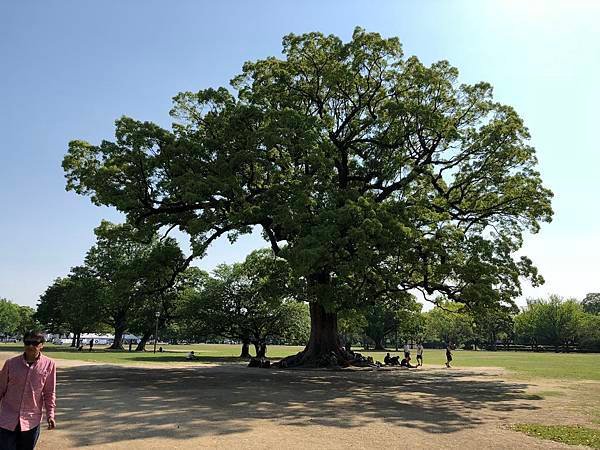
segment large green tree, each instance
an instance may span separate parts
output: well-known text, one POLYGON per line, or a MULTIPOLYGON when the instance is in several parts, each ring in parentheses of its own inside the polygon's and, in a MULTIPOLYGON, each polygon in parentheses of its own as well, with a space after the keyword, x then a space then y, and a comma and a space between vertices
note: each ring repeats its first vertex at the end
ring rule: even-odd
POLYGON ((186 262, 176 241, 172 237, 162 239, 156 234, 142 236, 127 224, 116 225, 103 220, 95 230, 97 242, 88 252, 85 259, 86 269, 105 286, 105 298, 101 305, 102 316, 105 323, 113 328, 115 337, 111 348, 118 349, 122 347, 122 336, 135 319, 146 318, 158 312, 162 314, 166 298, 185 268, 186 262))
POLYGON ((350 357, 342 348, 338 335, 337 312, 395 292, 418 291, 434 302, 438 293, 448 299, 489 308, 508 303, 521 293, 519 277, 529 278, 534 285, 543 282, 529 258, 513 256, 521 246, 523 230, 538 232, 540 222, 551 220, 551 192, 542 185, 527 128, 514 109, 493 100, 491 85, 483 82, 471 85, 458 83, 458 70, 444 60, 425 67, 416 57, 405 58, 398 40, 357 28, 349 42, 319 33, 286 36, 283 41, 283 59, 273 57, 245 64, 242 73, 232 81, 233 91, 222 88, 180 93, 174 100, 172 130, 125 117, 116 122, 116 140, 94 145, 80 140, 72 141, 63 163, 69 189, 90 197, 95 204, 112 205, 127 215, 128 221, 143 230, 177 227, 191 235, 192 257, 202 257, 212 241, 225 234, 234 239, 258 225, 275 253, 288 261, 296 277, 306 282, 311 314, 311 337, 304 352, 286 361, 286 365, 311 365, 334 352, 341 361, 350 357))
POLYGON ((475 311, 470 313, 473 319, 475 344, 477 345, 482 341, 486 343, 489 349, 496 351, 498 340, 502 340, 506 343, 513 337, 514 325, 514 316, 518 309, 516 308, 501 307, 480 311, 475 311))
POLYGON ((385 341, 393 332, 397 346, 398 333, 401 339, 407 340, 416 335, 418 326, 421 306, 412 295, 406 293, 402 296, 396 295, 391 298, 381 299, 365 308, 364 315, 366 322, 364 328, 364 332, 375 344, 375 350, 385 350, 385 341))

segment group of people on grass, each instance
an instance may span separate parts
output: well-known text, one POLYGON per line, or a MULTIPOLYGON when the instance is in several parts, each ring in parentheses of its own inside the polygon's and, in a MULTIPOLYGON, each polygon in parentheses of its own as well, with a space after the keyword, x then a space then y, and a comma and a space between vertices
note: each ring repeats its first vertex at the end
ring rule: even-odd
MULTIPOLYGON (((423 365, 423 358, 424 348, 421 342, 418 342, 416 349, 416 356, 417 364, 415 365, 411 364, 410 347, 407 342, 404 346, 404 357, 401 361, 399 356, 391 356, 389 352, 385 355, 384 361, 385 365, 405 367, 406 368, 416 368, 423 365)), ((452 347, 449 342, 446 346, 446 361, 445 363, 446 367, 451 368, 450 363, 452 360, 452 353, 451 349, 452 347)))

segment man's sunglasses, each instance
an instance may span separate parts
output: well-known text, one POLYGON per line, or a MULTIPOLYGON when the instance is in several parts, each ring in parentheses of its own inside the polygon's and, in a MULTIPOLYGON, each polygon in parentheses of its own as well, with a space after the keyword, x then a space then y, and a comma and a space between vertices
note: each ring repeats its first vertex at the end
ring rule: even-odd
POLYGON ((31 345, 36 346, 40 344, 41 342, 42 341, 34 340, 24 340, 24 342, 25 346, 29 346, 31 345))

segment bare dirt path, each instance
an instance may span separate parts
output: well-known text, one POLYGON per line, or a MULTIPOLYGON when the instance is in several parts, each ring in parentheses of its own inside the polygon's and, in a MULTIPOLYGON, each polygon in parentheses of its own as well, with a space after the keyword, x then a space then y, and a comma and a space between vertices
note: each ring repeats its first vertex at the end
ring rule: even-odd
MULTIPOLYGON (((373 447, 402 448, 450 448, 471 449, 494 448, 578 448, 535 439, 508 429, 508 425, 519 422, 562 423, 581 420, 575 408, 568 413, 570 402, 579 402, 568 386, 551 382, 516 382, 500 369, 490 368, 468 369, 445 369, 433 366, 415 370, 343 371, 312 371, 249 369, 239 365, 159 368, 88 364, 57 359, 59 367, 58 380, 58 428, 53 431, 43 430, 38 448, 42 450, 87 448, 91 449, 254 448, 368 448, 373 447)), ((596 394, 600 385, 594 382, 590 387, 596 394)), ((0 353, 0 361, 12 355, 0 353)))

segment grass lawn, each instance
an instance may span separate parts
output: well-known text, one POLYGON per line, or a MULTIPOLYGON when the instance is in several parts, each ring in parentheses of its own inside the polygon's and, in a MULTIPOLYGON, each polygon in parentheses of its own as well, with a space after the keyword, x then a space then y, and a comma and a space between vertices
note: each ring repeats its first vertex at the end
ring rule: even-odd
MULTIPOLYGON (((600 354, 567 354, 522 352, 454 351, 453 367, 500 367, 515 372, 518 376, 526 378, 546 378, 600 381, 600 354)), ((58 346, 51 344, 46 344, 44 351, 51 357, 66 359, 119 364, 170 364, 185 361, 185 355, 192 349, 198 357, 198 363, 225 363, 244 362, 239 357, 241 346, 237 345, 217 344, 163 345, 165 352, 153 354, 151 345, 147 346, 148 351, 143 353, 123 351, 106 351, 100 346, 96 346, 91 354, 87 349, 79 353, 67 346, 58 346)), ((302 351, 302 347, 280 346, 268 346, 267 356, 276 359, 302 351)), ((445 361, 445 351, 426 349, 424 355, 425 365, 442 366, 445 361)), ((23 350, 19 344, 0 344, 0 351, 19 353, 23 350)), ((371 355, 376 360, 383 361, 386 352, 374 352, 355 349, 365 355, 371 355)))
MULTIPOLYGON (((525 378, 543 378, 593 380, 600 381, 600 354, 549 353, 490 351, 459 351, 453 351, 453 359, 452 366, 457 367, 500 367, 512 371, 525 378)), ((425 349, 424 356, 425 365, 429 364, 442 365, 445 361, 445 350, 431 350, 425 349)), ((372 356, 376 360, 383 361, 386 352, 372 352, 364 351, 363 354, 372 356)), ((411 355, 416 365, 416 357, 413 349, 411 355)), ((402 354, 402 349, 398 352, 389 352, 393 354, 402 354)))
POLYGON ((571 445, 581 445, 588 446, 593 448, 600 449, 600 430, 577 426, 560 426, 550 425, 528 424, 517 424, 512 427, 513 429, 538 438, 555 441, 571 445))
MULTIPOLYGON (((62 346, 46 343, 43 352, 49 357, 54 358, 104 363, 135 365, 185 363, 185 357, 189 351, 194 351, 198 359, 197 363, 233 363, 247 361, 240 358, 241 345, 216 344, 166 345, 162 345, 164 352, 153 354, 153 345, 146 345, 147 352, 106 351, 103 346, 96 345, 92 352, 88 351, 89 347, 85 346, 83 351, 77 351, 65 345, 62 346)), ((268 346, 268 356, 276 359, 301 351, 304 347, 282 346, 268 346)), ((0 344, 0 351, 17 353, 22 352, 23 347, 18 344, 0 344)))

